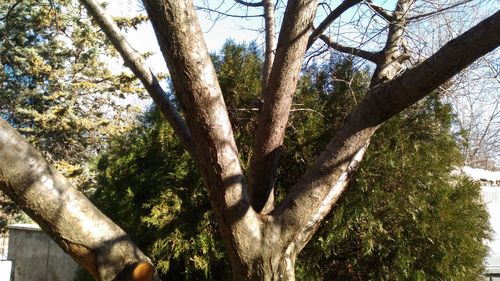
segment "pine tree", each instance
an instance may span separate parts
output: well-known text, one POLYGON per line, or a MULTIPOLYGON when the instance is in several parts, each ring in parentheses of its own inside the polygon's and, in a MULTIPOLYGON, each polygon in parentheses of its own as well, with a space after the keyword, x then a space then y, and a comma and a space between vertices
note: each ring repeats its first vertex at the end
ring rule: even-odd
MULTIPOLYGON (((115 52, 110 49, 103 35, 96 31, 84 9, 76 2, 71 0, 53 1, 19 0, 9 0, 0 2, 0 116, 21 132, 60 170, 84 191, 91 186, 93 177, 86 163, 95 157, 107 144, 106 139, 126 133, 134 123, 134 116, 140 109, 126 104, 126 97, 144 92, 137 85, 136 79, 128 72, 118 73, 109 70, 109 62, 115 59, 115 52)), ((18 211, 5 200, 2 204, 9 214, 18 211)))

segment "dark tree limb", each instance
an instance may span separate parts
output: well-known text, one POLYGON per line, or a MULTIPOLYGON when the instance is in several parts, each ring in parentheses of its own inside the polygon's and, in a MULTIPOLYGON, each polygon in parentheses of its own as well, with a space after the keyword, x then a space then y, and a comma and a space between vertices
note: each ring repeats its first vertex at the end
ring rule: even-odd
MULTIPOLYGON (((78 263, 88 271, 97 280, 104 281, 119 280, 131 280, 132 274, 137 269, 137 265, 141 264, 141 270, 147 270, 146 275, 151 277, 148 281, 152 281, 155 270, 146 257, 129 238, 127 234, 96 208, 82 193, 77 190, 24 139, 18 132, 2 119, 0 119, 0 189, 25 211, 66 252, 78 263)), ((159 280, 157 275, 154 280, 159 280)))
POLYGON ((314 43, 333 22, 345 12, 345 11, 361 2, 363 0, 345 0, 326 17, 320 24, 316 29, 315 28, 309 37, 309 39, 307 45, 307 49, 309 49, 314 43))
POLYGON ((331 48, 343 53, 360 57, 373 62, 377 65, 381 60, 381 54, 367 51, 357 48, 344 46, 335 42, 329 37, 325 35, 321 35, 319 38, 326 44, 331 48))
POLYGON ((265 5, 265 1, 255 2, 250 2, 239 0, 233 0, 237 3, 245 6, 252 7, 261 7, 265 5))

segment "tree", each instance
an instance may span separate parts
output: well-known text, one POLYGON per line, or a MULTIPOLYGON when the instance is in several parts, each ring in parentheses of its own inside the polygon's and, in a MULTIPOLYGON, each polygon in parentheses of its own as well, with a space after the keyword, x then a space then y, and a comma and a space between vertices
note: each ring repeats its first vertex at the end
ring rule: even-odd
MULTIPOLYGON (((61 1, 57 3, 24 0, 26 1, 8 1, 0 3, 0 35, 0 60, 2 64, 0 75, 0 115, 23 134, 53 164, 81 190, 88 190, 93 183, 93 176, 85 163, 97 155, 98 151, 106 147, 106 139, 125 132, 133 125, 130 121, 137 110, 124 104, 124 98, 132 93, 141 92, 133 76, 126 73, 115 73, 109 70, 105 58, 113 58, 113 51, 106 42, 103 34, 96 33, 89 19, 84 17, 80 5, 70 1, 61 1)), ((7 221, 18 214, 19 209, 1 194, 2 220, 7 221)))
POLYGON ((3 18, 0 30, 2 37, 0 48, 0 60, 2 61, 0 109, 3 118, 17 129, 59 169, 65 171, 65 175, 73 179, 78 186, 83 186, 85 179, 76 180, 76 176, 88 172, 81 165, 97 154, 106 144, 103 139, 125 132, 130 125, 127 119, 133 111, 124 104, 123 98, 142 91, 135 83, 134 77, 124 73, 114 73, 110 70, 104 57, 113 58, 113 53, 102 34, 96 33, 89 19, 82 15, 81 7, 76 3, 69 1, 39 3, 39 1, 17 1, 0 4, 0 12, 3 18))
MULTIPOLYGON (((457 145, 450 133, 452 118, 449 105, 443 105, 435 94, 398 115, 382 126, 374 136, 363 162, 346 191, 317 234, 297 258, 299 280, 406 280, 424 276, 426 280, 439 280, 445 278, 456 280, 482 280, 482 263, 488 251, 482 241, 488 237, 488 215, 480 199, 479 186, 464 178, 451 176, 452 169, 462 163, 457 145)), ((224 254, 199 173, 164 120, 155 109, 137 131, 117 139, 111 150, 102 156, 97 168, 99 187, 91 200, 115 222, 124 228, 152 260, 165 280, 228 280, 229 265, 224 254), (166 159, 177 159, 175 164, 166 159)), ((354 70, 352 60, 341 60, 308 68, 301 77, 289 123, 291 129, 281 152, 282 165, 279 170, 276 185, 277 201, 286 195, 286 189, 311 163, 317 153, 331 137, 330 126, 337 127, 366 90, 369 80, 366 72, 354 70), (350 85, 337 81, 351 81, 350 85)), ((262 64, 254 44, 249 47, 228 42, 217 55, 212 56, 233 127, 243 163, 249 158, 252 136, 248 125, 256 123, 256 111, 246 107, 255 97, 254 86, 258 87, 262 64)))
MULTIPOLYGON (((118 28, 97 3, 89 0, 81 0, 131 69, 142 82, 199 166, 231 265, 233 278, 237 280, 293 280, 296 257, 318 229, 321 223, 343 192, 363 157, 371 137, 381 124, 426 96, 474 61, 495 49, 500 43, 500 36, 496 30, 500 23, 500 12, 496 12, 446 44, 428 58, 412 67, 405 68, 402 63, 408 58, 404 38, 408 12, 414 4, 414 0, 398 0, 394 11, 389 12, 370 6, 387 21, 388 27, 383 48, 374 52, 339 45, 324 38, 335 49, 353 54, 376 64, 369 89, 365 96, 356 106, 312 165, 290 190, 284 199, 274 206, 274 185, 280 149, 283 143, 290 109, 305 51, 326 29, 330 24, 349 8, 358 5, 361 1, 345 1, 332 11, 316 29, 310 31, 318 3, 313 0, 294 0, 287 3, 267 82, 262 90, 263 103, 260 109, 247 182, 240 160, 232 129, 215 71, 205 46, 192 1, 165 1, 145 0, 144 4, 155 31, 172 79, 172 83, 185 120, 181 118, 155 78, 119 32, 118 28)), ((99 280, 125 279, 121 274, 135 276, 146 269, 148 278, 153 268, 127 236, 80 194, 72 190, 67 182, 3 120, 0 127, 0 187, 34 219, 68 252, 99 280)))
MULTIPOLYGON (((488 92, 487 87, 475 88, 464 94, 452 96, 456 110, 459 117, 457 124, 458 138, 461 145, 461 150, 466 161, 466 165, 492 170, 498 167, 498 162, 500 153, 498 146, 498 137, 500 134, 500 130, 498 118, 500 114, 500 95, 495 95, 491 96, 482 94, 488 92)), ((492 80, 492 84, 500 82, 492 80)), ((468 83, 469 88, 473 84, 474 83, 468 83)))
MULTIPOLYGON (((98 188, 91 198, 98 208, 130 234, 132 238, 153 260, 165 280, 228 280, 229 266, 214 219, 199 171, 187 152, 184 150, 166 121, 161 118, 158 108, 154 108, 145 116, 143 126, 124 136, 116 138, 110 149, 99 159, 96 169, 98 188), (166 159, 177 159, 173 163, 166 159)), ((252 132, 256 123, 256 111, 249 107, 258 96, 262 63, 258 48, 253 44, 247 46, 228 41, 219 53, 212 56, 236 136, 236 140, 242 152, 241 157, 246 161, 251 150, 252 132)))

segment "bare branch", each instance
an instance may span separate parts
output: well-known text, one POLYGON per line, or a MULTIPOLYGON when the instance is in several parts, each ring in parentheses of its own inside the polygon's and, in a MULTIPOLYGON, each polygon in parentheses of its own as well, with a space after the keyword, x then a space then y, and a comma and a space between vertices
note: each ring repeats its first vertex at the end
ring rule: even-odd
POLYGON ((181 142, 188 151, 194 153, 193 145, 191 135, 185 122, 179 114, 167 95, 160 85, 158 80, 152 72, 146 65, 144 60, 140 54, 134 49, 131 46, 123 35, 118 27, 111 17, 107 15, 102 7, 94 0, 80 0, 104 32, 113 45, 121 55, 124 61, 126 66, 130 68, 135 75, 139 78, 153 100, 181 140, 181 142))
POLYGON ((256 3, 250 2, 248 2, 240 0, 233 0, 239 4, 250 7, 260 7, 265 5, 265 1, 255 2, 256 3))
POLYGON ((361 2, 363 0, 345 0, 326 17, 320 24, 311 34, 309 37, 309 40, 307 44, 307 49, 309 49, 314 43, 323 33, 328 27, 330 25, 343 13, 350 8, 361 2))
POLYGON ((249 15, 244 15, 232 14, 224 12, 219 11, 219 10, 206 7, 196 7, 197 10, 200 10, 215 13, 219 15, 220 16, 224 17, 241 18, 255 18, 264 16, 263 14, 249 15))
POLYGON ((408 22, 421 20, 421 19, 429 17, 435 15, 443 13, 449 10, 460 6, 470 2, 474 0, 464 0, 464 1, 456 3, 440 9, 430 12, 422 14, 417 15, 412 17, 407 18, 407 20, 408 22))
POLYGON ((325 116, 320 113, 319 111, 309 108, 294 108, 290 110, 291 113, 296 112, 304 111, 306 112, 310 112, 314 113, 318 115, 324 119, 325 119, 325 116))
POLYGON ((375 53, 367 51, 357 48, 344 46, 335 42, 329 37, 325 35, 320 35, 320 39, 324 42, 330 47, 338 51, 348 54, 360 57, 373 62, 377 65, 379 63, 381 59, 381 55, 379 53, 375 53))
POLYGON ((366 4, 380 16, 388 22, 392 22, 395 18, 393 14, 381 7, 373 3, 372 0, 368 0, 366 4))

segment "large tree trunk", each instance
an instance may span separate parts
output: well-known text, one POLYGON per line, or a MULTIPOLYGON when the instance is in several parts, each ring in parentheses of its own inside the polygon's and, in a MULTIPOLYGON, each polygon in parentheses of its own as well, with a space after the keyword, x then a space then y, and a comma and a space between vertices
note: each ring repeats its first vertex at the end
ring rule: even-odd
POLYGON ((103 214, 80 192, 71 186, 67 180, 52 166, 14 129, 0 118, 0 189, 5 193, 29 215, 47 233, 58 243, 60 247, 89 272, 97 281, 125 280, 152 281, 155 271, 144 254, 137 248, 124 231, 103 214), (150 279, 133 279, 140 274, 150 279))
POLYGON ((234 280, 255 281, 291 281, 295 280, 295 264, 296 256, 288 256, 287 254, 280 252, 269 253, 269 251, 266 251, 259 256, 259 258, 244 268, 235 272, 241 273, 243 274, 233 274, 234 280))
POLYGON ((252 206, 259 213, 269 213, 274 207, 274 185, 279 159, 280 149, 283 143, 289 115, 300 72, 301 67, 308 40, 308 33, 316 12, 317 0, 298 0, 289 2, 286 9, 276 48, 276 53, 267 85, 263 90, 264 101, 258 117, 258 125, 255 135, 248 179, 249 188, 252 206))

